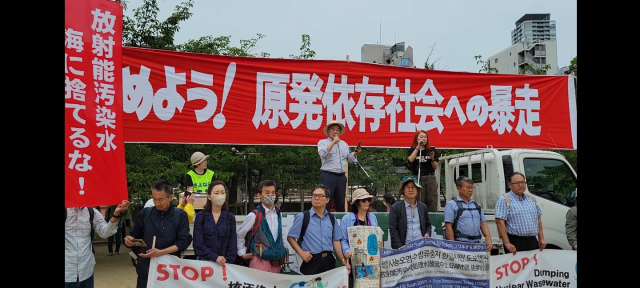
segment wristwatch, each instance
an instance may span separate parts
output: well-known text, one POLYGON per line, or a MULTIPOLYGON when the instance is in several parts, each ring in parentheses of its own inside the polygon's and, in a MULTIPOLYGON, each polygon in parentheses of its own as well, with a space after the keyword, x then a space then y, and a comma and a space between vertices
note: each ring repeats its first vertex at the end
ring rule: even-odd
POLYGON ((117 215, 113 214, 112 217, 118 219, 122 217, 123 215, 123 213, 120 213, 120 214, 116 216, 117 215))

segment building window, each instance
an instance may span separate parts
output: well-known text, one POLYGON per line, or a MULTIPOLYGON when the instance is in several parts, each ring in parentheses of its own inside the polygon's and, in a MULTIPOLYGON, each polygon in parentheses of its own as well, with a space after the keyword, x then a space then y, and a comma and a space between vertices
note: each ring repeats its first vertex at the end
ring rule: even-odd
POLYGON ((516 66, 516 62, 514 62, 514 68, 516 66))
POLYGON ((494 63, 498 63, 498 59, 497 57, 494 61, 494 63))

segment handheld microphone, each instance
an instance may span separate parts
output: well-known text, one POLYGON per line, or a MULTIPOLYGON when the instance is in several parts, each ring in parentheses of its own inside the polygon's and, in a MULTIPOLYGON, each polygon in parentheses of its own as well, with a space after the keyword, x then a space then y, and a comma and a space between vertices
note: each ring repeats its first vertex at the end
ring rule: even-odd
MULTIPOLYGON (((339 136, 338 135, 338 134, 334 134, 334 138, 339 136)), ((338 140, 338 142, 339 142, 339 141, 338 140)))

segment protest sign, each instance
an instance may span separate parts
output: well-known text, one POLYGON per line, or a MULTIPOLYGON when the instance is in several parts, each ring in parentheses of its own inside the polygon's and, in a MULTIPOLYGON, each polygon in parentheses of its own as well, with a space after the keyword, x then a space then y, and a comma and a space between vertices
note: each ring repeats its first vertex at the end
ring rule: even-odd
POLYGON ((382 237, 383 233, 381 228, 376 226, 352 226, 347 228, 349 239, 349 245, 353 254, 351 260, 352 270, 351 277, 354 277, 354 288, 375 288, 380 287, 380 252, 383 247, 382 237))
POLYGON ((221 265, 215 262, 209 261, 182 259, 173 255, 164 255, 157 257, 151 258, 148 279, 147 288, 172 288, 176 287, 189 288, 230 287, 277 288, 318 288, 325 287, 348 288, 348 271, 342 266, 319 274, 305 275, 276 274, 242 266, 231 264, 221 265))
POLYGON ((518 251, 515 256, 511 253, 491 257, 491 287, 500 288, 519 288, 542 287, 577 287, 577 251, 569 250, 545 249, 544 250, 518 251))
POLYGON ((392 287, 403 288, 415 287, 442 288, 489 287, 489 255, 486 251, 486 243, 468 243, 430 238, 424 238, 410 243, 397 249, 384 249, 381 258, 381 287, 388 288, 392 287))

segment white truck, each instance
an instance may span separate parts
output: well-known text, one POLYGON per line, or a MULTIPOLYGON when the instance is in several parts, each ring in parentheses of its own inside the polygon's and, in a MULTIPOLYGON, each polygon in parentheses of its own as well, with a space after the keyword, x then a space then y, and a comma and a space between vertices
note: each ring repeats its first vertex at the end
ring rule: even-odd
POLYGON ((527 190, 533 194, 542 211, 542 220, 544 236, 547 243, 546 249, 571 249, 566 238, 565 227, 565 214, 572 205, 572 193, 577 187, 577 174, 566 159, 560 154, 548 151, 528 149, 497 150, 490 148, 470 152, 440 157, 440 166, 436 171, 436 179, 440 179, 442 205, 439 205, 438 210, 444 213, 444 202, 449 200, 458 195, 454 180, 461 175, 469 176, 474 182, 474 190, 472 199, 481 204, 483 212, 486 216, 491 232, 493 247, 492 255, 503 254, 503 244, 499 236, 495 222, 495 205, 498 198, 509 190, 507 177, 513 172, 519 172, 525 175, 527 190))

